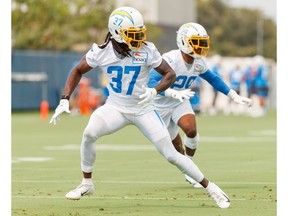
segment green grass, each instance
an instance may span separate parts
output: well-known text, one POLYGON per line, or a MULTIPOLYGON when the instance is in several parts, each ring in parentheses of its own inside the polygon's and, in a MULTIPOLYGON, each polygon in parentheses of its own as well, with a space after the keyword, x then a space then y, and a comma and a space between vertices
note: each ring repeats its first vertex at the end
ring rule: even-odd
POLYGON ((61 115, 61 121, 55 126, 41 120, 38 113, 13 113, 11 118, 12 128, 12 190, 11 195, 12 215, 55 216, 89 216, 100 215, 167 216, 171 215, 222 216, 276 216, 276 112, 269 112, 265 117, 257 118, 251 118, 243 116, 197 116, 198 131, 201 137, 201 143, 194 160, 208 179, 218 184, 231 197, 231 205, 229 209, 219 209, 212 200, 208 197, 203 189, 195 189, 184 181, 184 177, 177 168, 165 161, 146 138, 133 126, 129 126, 111 135, 100 138, 97 142, 97 157, 94 174, 95 194, 91 197, 84 197, 79 201, 65 200, 65 194, 79 184, 82 178, 80 167, 80 153, 79 149, 83 130, 89 117, 85 116, 72 117, 66 114, 61 115))

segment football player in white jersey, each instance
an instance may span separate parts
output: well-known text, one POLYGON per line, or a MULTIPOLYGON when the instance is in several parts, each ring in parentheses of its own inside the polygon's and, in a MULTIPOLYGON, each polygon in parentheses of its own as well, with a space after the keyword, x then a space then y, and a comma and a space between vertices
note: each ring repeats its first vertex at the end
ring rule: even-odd
MULTIPOLYGON (((205 58, 207 55, 210 48, 210 39, 204 27, 197 23, 186 23, 181 26, 177 33, 177 45, 179 49, 170 51, 162 55, 163 59, 166 60, 176 73, 176 81, 166 90, 155 97, 154 102, 156 109, 166 124, 173 143, 175 147, 180 153, 185 154, 188 158, 192 159, 199 144, 200 138, 196 125, 195 113, 188 99, 195 94, 191 90, 191 83, 199 76, 204 79, 220 92, 226 95, 237 103, 251 106, 251 99, 239 95, 233 90, 225 84, 221 77, 214 73, 209 69, 205 58), (185 151, 182 145, 182 140, 179 134, 179 127, 185 132, 184 139, 185 151)), ((148 85, 151 88, 156 85, 163 76, 151 68, 151 72, 148 85)), ((187 175, 184 178, 196 188, 202 187, 199 183, 187 175)))
POLYGON ((127 125, 133 124, 138 127, 145 136, 151 141, 162 156, 181 171, 202 184, 209 196, 211 196, 220 208, 228 208, 230 205, 230 201, 227 195, 217 186, 213 183, 208 181, 196 165, 190 159, 176 151, 173 145, 166 126, 157 112, 152 102, 153 98, 159 93, 166 90, 175 80, 175 73, 167 63, 161 56, 154 44, 146 41, 146 30, 142 16, 137 9, 129 7, 120 7, 111 13, 108 24, 109 32, 103 45, 93 44, 91 48, 81 60, 72 70, 65 84, 63 95, 49 123, 56 123, 61 113, 65 112, 69 113, 69 97, 74 90, 82 76, 93 68, 97 67, 107 76, 109 95, 104 105, 98 108, 93 112, 83 133, 81 145, 81 168, 83 176, 82 181, 77 187, 66 194, 66 198, 74 200, 79 200, 82 196, 93 194, 94 190, 92 175, 96 158, 95 145, 96 140, 101 137, 117 131, 127 125), (147 87, 151 67, 163 76, 161 80, 157 85, 152 88, 147 87))

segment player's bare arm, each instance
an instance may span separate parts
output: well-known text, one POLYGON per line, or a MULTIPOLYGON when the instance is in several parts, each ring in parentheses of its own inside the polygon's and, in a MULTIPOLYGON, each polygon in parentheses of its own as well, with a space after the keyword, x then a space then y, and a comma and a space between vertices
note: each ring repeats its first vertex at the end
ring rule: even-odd
POLYGON ((163 75, 163 77, 159 84, 156 87, 155 85, 155 89, 157 90, 157 93, 159 93, 166 90, 168 88, 174 83, 176 79, 176 75, 174 71, 164 59, 163 59, 160 65, 156 68, 154 68, 156 71, 162 75, 163 75))
POLYGON ((87 63, 85 56, 85 54, 81 59, 79 63, 73 68, 68 78, 67 79, 64 89, 63 95, 69 96, 70 97, 72 93, 78 84, 82 76, 82 75, 86 73, 92 69, 87 63))

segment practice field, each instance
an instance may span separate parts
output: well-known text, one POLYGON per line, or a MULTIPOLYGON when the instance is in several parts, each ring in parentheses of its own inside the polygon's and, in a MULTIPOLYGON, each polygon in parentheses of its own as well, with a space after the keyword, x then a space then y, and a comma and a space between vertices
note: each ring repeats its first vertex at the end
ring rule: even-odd
POLYGON ((269 112, 265 117, 255 118, 243 116, 197 116, 198 129, 201 139, 200 145, 195 157, 195 161, 206 177, 220 186, 231 199, 231 205, 229 209, 219 209, 212 199, 208 197, 203 189, 195 189, 184 181, 184 176, 178 169, 164 160, 151 143, 133 126, 129 126, 111 135, 103 137, 96 142, 97 156, 94 175, 95 195, 90 197, 84 197, 78 201, 67 200, 64 195, 79 184, 82 178, 80 167, 80 153, 79 149, 83 130, 89 118, 88 116, 77 116, 73 117, 67 114, 63 114, 59 123, 55 126, 40 119, 39 113, 12 113, 12 199, 12 215, 39 216, 92 216, 96 215, 147 216, 191 216, 276 216, 276 112, 269 112))

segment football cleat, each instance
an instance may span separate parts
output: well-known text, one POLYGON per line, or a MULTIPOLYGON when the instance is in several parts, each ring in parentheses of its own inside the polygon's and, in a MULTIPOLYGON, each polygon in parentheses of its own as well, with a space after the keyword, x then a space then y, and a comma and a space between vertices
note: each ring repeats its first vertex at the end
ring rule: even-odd
POLYGON ((188 183, 193 184, 191 185, 195 188, 203 188, 203 186, 199 183, 190 177, 191 176, 185 175, 185 179, 188 183))
POLYGON ((218 206, 218 207, 223 208, 228 208, 230 205, 230 200, 228 196, 215 184, 211 182, 209 182, 209 184, 207 188, 205 188, 205 189, 210 197, 215 201, 218 206))
POLYGON ((94 193, 94 185, 80 184, 77 188, 67 193, 66 196, 67 199, 75 200, 79 200, 82 196, 91 195, 94 193))

